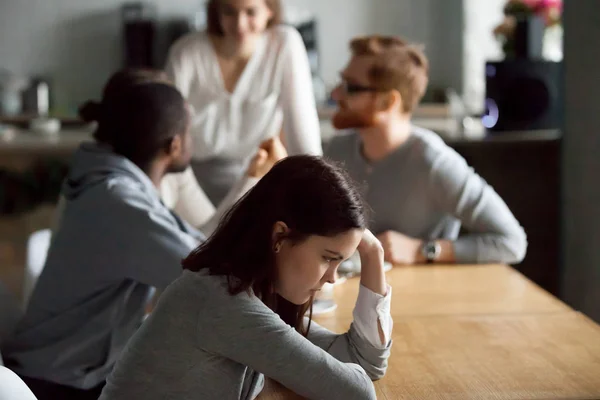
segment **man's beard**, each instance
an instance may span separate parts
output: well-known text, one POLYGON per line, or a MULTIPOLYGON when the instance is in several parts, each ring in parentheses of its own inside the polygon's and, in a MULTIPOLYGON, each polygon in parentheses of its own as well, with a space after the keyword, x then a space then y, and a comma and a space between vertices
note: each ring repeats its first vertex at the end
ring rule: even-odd
POLYGON ((356 129, 372 127, 376 124, 376 117, 374 112, 370 110, 359 112, 350 110, 342 106, 338 106, 338 108, 332 119, 332 124, 337 130, 350 129, 356 129))

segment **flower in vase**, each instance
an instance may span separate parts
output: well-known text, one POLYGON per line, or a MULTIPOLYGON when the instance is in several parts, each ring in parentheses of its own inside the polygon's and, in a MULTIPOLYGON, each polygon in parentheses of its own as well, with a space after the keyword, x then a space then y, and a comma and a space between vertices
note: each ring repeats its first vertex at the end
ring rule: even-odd
POLYGON ((502 42, 503 49, 506 55, 512 54, 514 47, 514 34, 517 24, 517 18, 539 17, 543 19, 546 27, 548 27, 560 24, 562 12, 563 4, 562 0, 508 0, 503 10, 505 17, 503 21, 493 30, 493 34, 502 42))
POLYGON ((562 0, 539 0, 537 5, 536 12, 539 15, 543 17, 546 23, 546 26, 552 26, 560 23, 563 8, 563 4, 562 0))

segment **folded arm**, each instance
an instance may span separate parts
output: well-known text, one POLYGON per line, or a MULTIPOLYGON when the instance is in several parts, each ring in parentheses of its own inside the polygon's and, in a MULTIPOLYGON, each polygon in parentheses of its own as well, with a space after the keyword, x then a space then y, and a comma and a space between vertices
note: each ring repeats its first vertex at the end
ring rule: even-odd
MULTIPOLYGON (((353 362, 351 357, 343 357, 344 352, 338 349, 344 346, 351 347, 354 342, 360 344, 355 350, 356 354, 363 349, 363 342, 352 328, 347 335, 339 335, 332 341, 328 352, 312 343, 284 322, 280 318, 257 299, 244 293, 237 296, 233 296, 220 305, 223 309, 218 313, 210 324, 203 323, 199 328, 199 346, 209 346, 206 350, 218 353, 225 357, 247 366, 279 382, 296 393, 309 399, 376 399, 372 381, 360 365, 353 362), (343 358, 337 360, 336 355, 343 358)), ((317 343, 323 343, 324 329, 313 325, 314 335, 318 336, 317 343)))
POLYGON ((468 166, 464 159, 454 152, 440 157, 433 166, 430 183, 432 195, 436 200, 441 209, 455 216, 469 232, 450 243, 442 243, 446 247, 451 244, 451 250, 456 261, 460 263, 490 263, 494 262, 511 263, 518 263, 524 259, 527 247, 527 239, 524 231, 505 203, 492 187, 488 184, 468 166))

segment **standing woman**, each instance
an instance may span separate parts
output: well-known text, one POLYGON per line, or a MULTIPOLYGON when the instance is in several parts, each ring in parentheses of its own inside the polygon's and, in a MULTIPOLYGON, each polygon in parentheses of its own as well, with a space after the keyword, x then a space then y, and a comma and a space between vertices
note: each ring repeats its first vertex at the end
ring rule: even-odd
POLYGON ((281 0, 208 0, 207 5, 207 31, 187 35, 171 48, 166 71, 192 107, 192 133, 194 137, 193 169, 200 184, 214 204, 219 204, 231 187, 242 174, 250 157, 261 142, 270 137, 280 135, 290 155, 306 153, 318 155, 322 153, 319 124, 312 87, 312 80, 306 50, 299 34, 295 29, 281 25, 281 0))

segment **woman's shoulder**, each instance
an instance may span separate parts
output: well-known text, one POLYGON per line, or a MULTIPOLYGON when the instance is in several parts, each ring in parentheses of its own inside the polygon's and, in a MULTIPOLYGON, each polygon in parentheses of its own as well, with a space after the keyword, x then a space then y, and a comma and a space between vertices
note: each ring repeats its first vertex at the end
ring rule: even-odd
POLYGON ((225 276, 210 275, 208 269, 201 269, 198 271, 192 271, 185 269, 182 273, 180 277, 176 280, 172 286, 182 293, 188 292, 186 296, 192 293, 210 294, 209 297, 213 298, 227 295, 227 280, 225 276))
POLYGON ((226 310, 231 311, 235 310, 254 309, 266 307, 258 298, 251 293, 244 291, 236 295, 231 295, 229 289, 229 280, 226 276, 220 275, 210 275, 207 269, 202 269, 197 272, 186 270, 183 271, 181 276, 171 285, 176 296, 180 296, 184 298, 188 301, 193 298, 206 309, 218 314, 226 310))
POLYGON ((170 51, 171 57, 175 56, 180 57, 190 52, 195 50, 200 49, 208 43, 209 39, 208 34, 204 31, 199 31, 186 34, 177 40, 175 42, 171 47, 170 51))
POLYGON ((280 47, 304 45, 301 37, 298 31, 292 26, 283 24, 279 24, 269 29, 268 38, 271 44, 279 45, 280 47))

